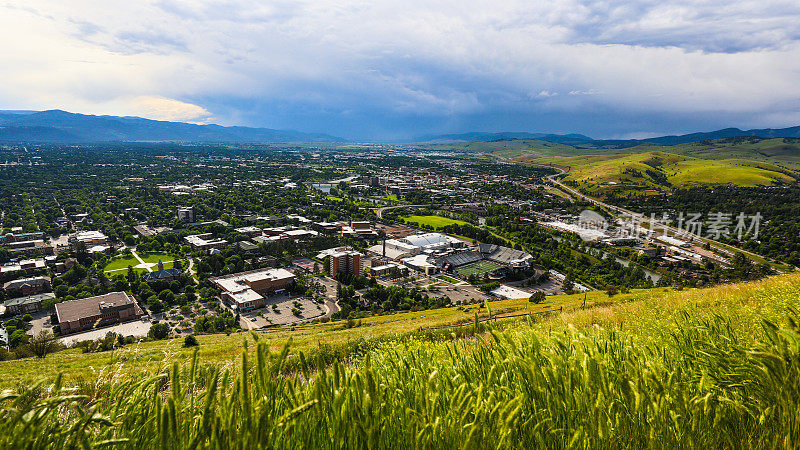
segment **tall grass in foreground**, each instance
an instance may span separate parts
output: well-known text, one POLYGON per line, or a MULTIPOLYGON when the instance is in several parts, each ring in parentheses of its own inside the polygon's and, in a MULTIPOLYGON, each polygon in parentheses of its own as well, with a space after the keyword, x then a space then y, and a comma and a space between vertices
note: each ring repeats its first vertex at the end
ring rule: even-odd
POLYGON ((352 365, 308 360, 300 353, 297 372, 287 372, 288 348, 279 354, 271 353, 263 342, 255 342, 256 352, 244 352, 238 369, 205 366, 197 357, 185 365, 174 364, 169 371, 142 378, 122 375, 91 385, 63 388, 59 379, 51 386, 39 386, 0 396, 0 448, 55 448, 115 446, 125 448, 454 448, 619 447, 766 448, 797 446, 800 435, 800 316, 791 308, 780 314, 780 326, 762 317, 759 329, 748 329, 726 315, 683 314, 662 329, 590 329, 587 336, 571 330, 551 334, 540 332, 521 322, 518 327, 466 340, 427 342, 412 339, 383 344, 352 365))

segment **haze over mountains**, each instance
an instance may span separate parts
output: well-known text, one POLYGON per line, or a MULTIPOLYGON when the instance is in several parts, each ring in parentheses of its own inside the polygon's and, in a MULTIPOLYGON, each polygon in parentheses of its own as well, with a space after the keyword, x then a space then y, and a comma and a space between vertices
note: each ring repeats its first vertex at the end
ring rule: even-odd
MULTIPOLYGON (((0 143, 86 143, 109 142, 196 142, 219 143, 286 143, 290 142, 319 143, 347 142, 345 139, 325 134, 238 126, 202 125, 187 123, 162 121, 133 117, 83 115, 59 110, 37 111, 0 111, 0 143)), ((529 139, 570 145, 595 147, 604 146, 620 148, 635 146, 644 143, 656 144, 665 146, 707 140, 744 136, 756 136, 764 138, 800 137, 800 126, 780 129, 759 129, 743 130, 736 128, 727 128, 715 131, 666 136, 636 140, 597 140, 581 134, 560 134, 517 132, 474 132, 453 134, 427 135, 408 140, 411 143, 482 142, 529 139)))
POLYGON ((261 128, 239 127, 226 127, 212 124, 208 125, 161 121, 131 117, 83 115, 59 110, 49 110, 38 112, 0 111, 0 142, 86 143, 93 142, 156 141, 255 143, 262 142, 342 142, 342 139, 324 134, 305 133, 291 130, 280 130, 261 128))

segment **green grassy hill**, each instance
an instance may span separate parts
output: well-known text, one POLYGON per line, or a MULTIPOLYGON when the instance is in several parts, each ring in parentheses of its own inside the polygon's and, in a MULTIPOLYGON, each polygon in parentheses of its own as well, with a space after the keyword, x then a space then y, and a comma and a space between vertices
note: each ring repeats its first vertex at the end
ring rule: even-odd
POLYGON ((682 144, 665 148, 665 151, 706 159, 728 159, 735 158, 761 161, 782 162, 795 166, 800 163, 800 139, 794 138, 783 138, 765 139, 752 137, 731 138, 682 144))
POLYGON ((498 158, 538 164, 552 164, 571 170, 567 179, 586 184, 583 188, 595 193, 608 189, 607 183, 624 184, 625 188, 613 187, 616 191, 654 189, 662 191, 694 184, 733 184, 741 186, 769 185, 775 183, 793 182, 800 177, 800 138, 782 138, 736 137, 668 146, 662 146, 644 142, 632 147, 603 141, 577 146, 534 140, 504 140, 489 142, 435 144, 430 147, 442 150, 446 149, 489 154, 498 158), (670 161, 657 167, 648 167, 647 160, 663 158, 666 153, 670 161))
POLYGON ((652 190, 667 191, 673 188, 704 184, 731 184, 741 186, 769 185, 794 182, 800 177, 797 173, 775 164, 743 159, 725 159, 711 160, 661 152, 646 152, 648 153, 581 156, 565 157, 522 157, 515 160, 523 163, 550 164, 564 168, 568 173, 564 180, 577 182, 581 188, 591 192, 604 189, 627 190, 652 190))
MULTIPOLYGON (((83 378, 62 379, 16 370, 23 365, 59 365, 53 354, 43 361, 0 362, 0 373, 17 381, 20 387, 0 395, 0 444, 13 449, 112 445, 124 448, 372 447, 377 448, 599 447, 622 448, 701 446, 705 448, 792 447, 800 429, 800 313, 800 273, 755 282, 684 291, 665 289, 635 292, 610 298, 595 292, 586 310, 575 308, 577 296, 563 297, 570 311, 547 319, 498 322, 487 331, 470 326, 441 332, 390 334, 401 315, 369 318, 361 328, 336 331, 331 324, 298 327, 295 343, 275 352, 291 333, 286 329, 278 340, 268 335, 201 336, 199 352, 179 349, 175 342, 147 344, 112 354, 72 355, 104 362, 100 367, 85 366, 83 378), (157 344, 164 346, 157 360, 152 352, 148 365, 130 362, 154 350, 157 344), (336 343, 338 334, 352 340, 346 353, 336 343), (370 327, 386 327, 377 339, 368 339, 370 327), (231 350, 220 356, 214 350, 221 344, 231 350), (45 376, 46 382, 34 384, 34 378, 45 376)), ((412 327, 473 315, 454 309, 408 313, 419 320, 412 327)))
POLYGON ((800 167, 800 138, 776 138, 768 139, 757 137, 735 137, 667 146, 642 142, 635 146, 615 144, 603 141, 599 141, 578 146, 554 143, 538 140, 503 140, 488 142, 469 142, 438 144, 433 144, 427 147, 439 150, 451 150, 482 153, 490 153, 503 158, 514 158, 526 156, 568 156, 628 154, 637 154, 655 151, 683 155, 703 159, 743 159, 778 163, 792 167, 800 167))

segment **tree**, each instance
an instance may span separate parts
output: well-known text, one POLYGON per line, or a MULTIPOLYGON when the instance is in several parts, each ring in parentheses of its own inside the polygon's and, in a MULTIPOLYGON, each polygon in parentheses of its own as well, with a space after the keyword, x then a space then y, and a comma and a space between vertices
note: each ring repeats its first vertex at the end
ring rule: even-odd
POLYGON ((166 338, 169 334, 170 330, 169 325, 165 323, 157 323, 153 324, 148 333, 151 338, 158 340, 166 338))
POLYGON ((183 348, 184 347, 186 348, 198 346, 199 345, 195 336, 193 335, 187 335, 184 340, 183 348))
POLYGON ((606 288, 606 294, 610 297, 615 295, 619 293, 619 289, 616 287, 618 286, 610 285, 606 288))
POLYGON ((574 282, 572 279, 571 275, 567 275, 563 283, 563 290, 568 294, 572 294, 574 289, 574 282))
POLYGON ((55 352, 59 348, 59 344, 55 336, 50 331, 41 331, 39 334, 31 338, 28 343, 28 347, 33 354, 39 358, 44 358, 49 353, 55 352))
POLYGON ((159 293, 158 298, 163 302, 168 305, 173 305, 175 302, 175 297, 174 293, 170 290, 168 289, 164 289, 159 293))
POLYGON ((163 304, 157 297, 153 296, 152 296, 148 299, 147 303, 149 308, 152 313, 156 314, 161 313, 165 309, 163 304))
POLYGON ((529 301, 533 303, 540 303, 544 301, 546 297, 544 293, 545 292, 538 291, 536 292, 535 292, 530 296, 529 301))
POLYGON ((67 294, 69 288, 66 284, 62 284, 57 286, 54 290, 55 293, 58 298, 64 298, 67 294))

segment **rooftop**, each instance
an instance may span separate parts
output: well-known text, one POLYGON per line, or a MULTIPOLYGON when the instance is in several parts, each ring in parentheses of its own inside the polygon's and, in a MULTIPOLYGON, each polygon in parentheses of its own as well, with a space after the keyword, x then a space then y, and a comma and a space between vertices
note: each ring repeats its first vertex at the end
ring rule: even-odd
POLYGON ((55 293, 42 293, 40 294, 10 299, 3 304, 7 307, 10 306, 28 304, 40 302, 46 300, 55 298, 55 293))
POLYGON ((49 277, 33 277, 14 280, 5 283, 3 286, 4 289, 15 288, 21 287, 26 284, 35 285, 40 285, 51 281, 49 277))
POLYGON ((125 292, 113 292, 107 294, 62 302, 55 305, 57 317, 59 322, 72 322, 83 318, 101 315, 100 308, 101 303, 113 306, 119 306, 131 304, 137 306, 132 297, 125 292))

